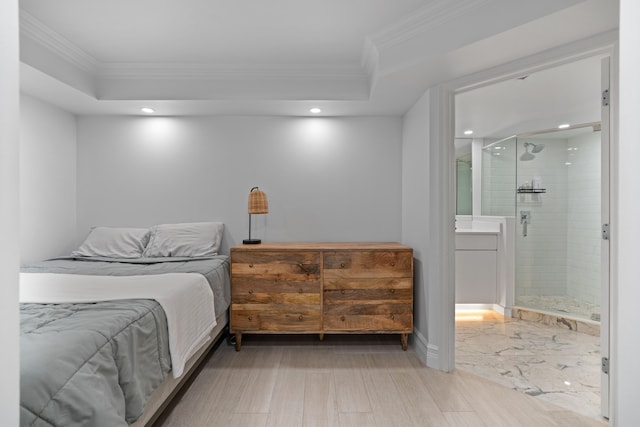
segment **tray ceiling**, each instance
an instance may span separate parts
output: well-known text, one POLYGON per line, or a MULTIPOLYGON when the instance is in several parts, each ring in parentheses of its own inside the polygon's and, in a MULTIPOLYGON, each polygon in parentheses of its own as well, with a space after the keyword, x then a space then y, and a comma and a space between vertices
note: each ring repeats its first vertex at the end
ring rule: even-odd
POLYGON ((403 114, 429 86, 500 63, 502 46, 514 43, 503 35, 523 30, 541 36, 525 38, 519 47, 522 56, 611 29, 613 23, 601 21, 604 0, 540 0, 535 2, 504 0, 334 0, 237 0, 140 0, 136 1, 62 0, 51 2, 20 0, 22 90, 79 114, 135 114, 141 101, 153 102, 167 114, 269 114, 304 115, 308 105, 322 103, 331 115, 360 114, 403 114), (558 30, 548 25, 563 14, 582 16, 580 21, 558 30))

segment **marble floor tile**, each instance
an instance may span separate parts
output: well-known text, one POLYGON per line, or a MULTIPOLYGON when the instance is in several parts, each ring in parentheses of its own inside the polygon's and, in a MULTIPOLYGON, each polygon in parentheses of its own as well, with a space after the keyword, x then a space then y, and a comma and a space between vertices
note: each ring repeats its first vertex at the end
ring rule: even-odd
POLYGON ((486 316, 481 320, 465 320, 464 316, 457 316, 456 325, 456 368, 467 371, 505 386, 585 415, 600 419, 600 355, 599 338, 594 336, 557 328, 543 324, 508 318, 496 314, 486 316))

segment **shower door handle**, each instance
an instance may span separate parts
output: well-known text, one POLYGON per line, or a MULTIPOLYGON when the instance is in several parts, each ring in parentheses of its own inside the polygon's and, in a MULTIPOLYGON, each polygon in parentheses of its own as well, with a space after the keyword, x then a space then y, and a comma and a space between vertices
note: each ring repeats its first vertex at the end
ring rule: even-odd
POLYGON ((523 237, 527 237, 527 232, 528 224, 530 223, 531 219, 531 212, 529 211, 520 211, 520 222, 522 225, 522 233, 523 237))

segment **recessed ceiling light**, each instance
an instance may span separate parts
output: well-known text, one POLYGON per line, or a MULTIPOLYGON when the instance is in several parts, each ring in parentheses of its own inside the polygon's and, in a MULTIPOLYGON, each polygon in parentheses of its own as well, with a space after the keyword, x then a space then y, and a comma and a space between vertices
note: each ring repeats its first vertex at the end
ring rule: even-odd
POLYGON ((565 129, 570 127, 570 124, 562 124, 557 127, 560 129, 565 129))
POLYGON ((140 109, 143 113, 147 114, 151 114, 155 112, 155 110, 151 108, 147 107, 143 107, 140 109))
POLYGON ((470 135, 473 134, 473 130, 468 130, 464 131, 465 136, 466 135, 470 135))
POLYGON ((312 109, 311 107, 309 111, 313 114, 318 114, 322 112, 322 110, 318 107, 313 107, 312 109))

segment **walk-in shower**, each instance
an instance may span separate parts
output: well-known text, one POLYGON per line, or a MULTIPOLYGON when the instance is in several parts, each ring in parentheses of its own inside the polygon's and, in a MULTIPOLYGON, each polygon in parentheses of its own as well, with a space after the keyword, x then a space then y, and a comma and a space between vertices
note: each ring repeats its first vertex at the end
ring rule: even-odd
POLYGON ((592 124, 559 131, 534 133, 516 136, 488 144, 482 149, 482 215, 515 217, 515 275, 514 306, 578 319, 599 320, 601 291, 601 173, 600 169, 601 149, 599 126, 592 124))

